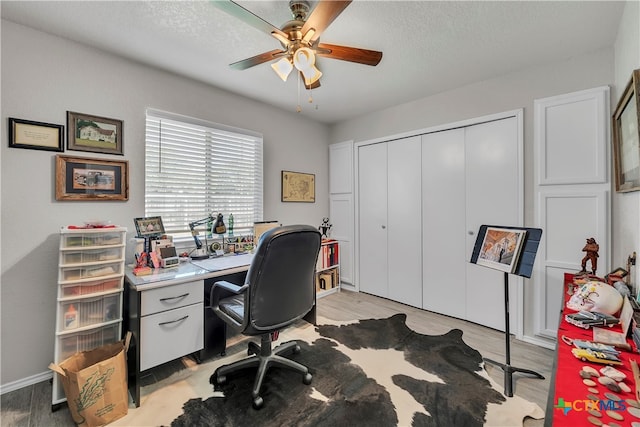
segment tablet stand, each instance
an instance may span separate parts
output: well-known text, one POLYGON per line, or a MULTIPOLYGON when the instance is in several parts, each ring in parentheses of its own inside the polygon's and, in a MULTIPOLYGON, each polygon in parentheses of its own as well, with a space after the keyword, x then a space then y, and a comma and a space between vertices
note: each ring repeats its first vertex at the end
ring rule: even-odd
MULTIPOLYGON (((480 228, 471 260, 476 265, 488 227, 505 229, 522 230, 526 231, 519 258, 518 264, 513 274, 528 278, 531 277, 535 257, 542 233, 542 229, 515 227, 494 226, 482 225, 480 228)), ((540 379, 544 379, 544 376, 532 370, 514 367, 510 363, 510 336, 509 301, 509 273, 504 271, 504 301, 505 323, 505 363, 501 363, 488 358, 482 358, 485 362, 495 365, 503 370, 504 374, 504 394, 509 397, 513 397, 513 385, 512 376, 514 372, 520 372, 534 376, 540 379)))

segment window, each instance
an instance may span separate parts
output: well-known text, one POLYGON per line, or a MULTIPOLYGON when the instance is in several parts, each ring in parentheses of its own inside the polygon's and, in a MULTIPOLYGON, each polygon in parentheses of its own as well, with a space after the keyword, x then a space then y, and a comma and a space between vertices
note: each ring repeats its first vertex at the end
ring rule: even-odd
POLYGON ((206 121, 155 110, 147 110, 146 124, 145 173, 145 216, 161 216, 166 232, 178 238, 190 236, 189 223, 197 220, 204 219, 210 214, 222 213, 227 227, 229 214, 234 214, 234 232, 249 231, 255 221, 263 220, 263 201, 262 136, 254 132, 229 127, 206 121))

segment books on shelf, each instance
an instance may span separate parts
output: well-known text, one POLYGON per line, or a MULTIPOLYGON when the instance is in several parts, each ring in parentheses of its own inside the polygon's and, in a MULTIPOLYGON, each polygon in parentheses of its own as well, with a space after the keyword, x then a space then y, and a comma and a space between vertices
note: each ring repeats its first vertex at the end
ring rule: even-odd
POLYGON ((317 262, 316 270, 320 270, 332 267, 339 264, 339 245, 337 241, 333 240, 325 239, 322 243, 320 251, 317 262))

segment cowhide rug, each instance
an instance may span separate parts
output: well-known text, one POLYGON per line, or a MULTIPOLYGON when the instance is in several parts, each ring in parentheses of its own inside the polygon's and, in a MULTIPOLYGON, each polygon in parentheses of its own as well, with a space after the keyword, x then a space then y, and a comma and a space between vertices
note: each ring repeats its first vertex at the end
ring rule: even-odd
POLYGON ((313 376, 312 385, 304 385, 300 374, 285 369, 271 368, 262 386, 263 408, 258 411, 252 409, 251 390, 256 369, 243 370, 227 376, 227 382, 215 392, 209 382, 209 377, 217 367, 246 356, 246 348, 232 356, 193 367, 191 374, 183 372, 170 388, 158 385, 154 390, 143 390, 142 406, 113 425, 142 425, 142 415, 135 412, 145 409, 154 414, 153 425, 190 426, 491 426, 521 426, 525 417, 541 418, 545 415, 540 407, 517 396, 507 398, 496 383, 485 372, 481 354, 464 343, 461 331, 456 329, 439 336, 422 335, 407 328, 405 314, 398 314, 386 319, 365 320, 348 324, 325 324, 292 330, 279 340, 297 339, 302 351, 290 357, 308 366, 313 376))

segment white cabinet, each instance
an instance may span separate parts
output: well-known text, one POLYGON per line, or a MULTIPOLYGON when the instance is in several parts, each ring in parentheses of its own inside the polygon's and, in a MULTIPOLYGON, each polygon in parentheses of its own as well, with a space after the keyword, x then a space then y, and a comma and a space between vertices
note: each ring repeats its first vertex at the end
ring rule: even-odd
POLYGON ((359 201, 358 211, 359 225, 359 289, 365 292, 391 299, 410 305, 420 307, 422 299, 421 236, 421 145, 420 136, 359 147, 358 187, 359 201))
POLYGON ((533 301, 529 313, 534 335, 556 341, 561 306, 563 276, 565 272, 576 272, 580 270, 581 250, 587 238, 594 237, 600 246, 598 276, 606 274, 611 266, 611 218, 610 214, 611 204, 609 162, 610 113, 609 108, 610 92, 607 86, 535 100, 534 105, 534 147, 536 179, 533 186, 535 197, 534 209, 537 226, 544 230, 533 277, 534 286, 526 290, 533 301))
POLYGON ((339 242, 340 248, 340 285, 354 286, 354 272, 353 268, 354 258, 354 221, 353 186, 354 175, 353 170, 353 142, 349 141, 330 145, 329 152, 330 183, 329 188, 330 193, 329 216, 332 226, 331 237, 339 242))
MULTIPOLYGON (((122 308, 126 228, 118 227, 92 229, 76 229, 62 228, 60 237, 55 347, 54 352, 54 363, 58 364, 77 352, 91 349, 121 340, 122 308)), ((66 400, 59 376, 54 374, 52 398, 52 405, 56 405, 66 400)))
POLYGON ((204 280, 200 280, 147 290, 141 292, 140 311, 140 369, 142 371, 203 349, 204 321, 204 280))

